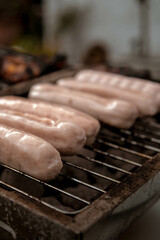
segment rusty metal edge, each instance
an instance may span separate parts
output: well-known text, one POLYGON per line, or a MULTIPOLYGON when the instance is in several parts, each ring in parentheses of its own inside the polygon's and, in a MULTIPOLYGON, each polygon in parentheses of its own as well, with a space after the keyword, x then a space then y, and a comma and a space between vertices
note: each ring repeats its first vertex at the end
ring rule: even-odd
MULTIPOLYGON (((42 204, 38 203, 33 200, 30 200, 26 197, 20 194, 15 192, 9 191, 0 187, 0 205, 1 221, 8 225, 9 227, 13 228, 17 236, 17 240, 21 239, 29 240, 31 236, 35 239, 39 239, 38 238, 47 240, 52 239, 58 239, 67 240, 74 239, 78 240, 80 235, 67 226, 72 222, 72 218, 68 216, 64 216, 64 215, 54 210, 44 206, 42 204), (35 231, 37 225, 39 226, 39 230, 35 231), (44 235, 44 239, 41 235, 42 232, 44 235), (37 234, 36 236, 33 234, 37 234)), ((1 232, 1 226, 0 229, 1 232)))
POLYGON ((82 212, 74 216, 68 216, 51 209, 31 200, 29 201, 26 197, 14 192, 13 192, 0 188, 0 196, 4 198, 8 201, 14 202, 18 206, 20 206, 30 211, 38 217, 38 216, 42 217, 58 226, 62 226, 67 231, 76 234, 76 239, 83 235, 87 231, 98 223, 101 219, 105 218, 109 218, 114 210, 128 198, 136 192, 146 183, 150 180, 157 174, 159 173, 160 169, 160 154, 158 154, 150 160, 145 163, 144 165, 131 175, 124 179, 121 184, 117 185, 106 194, 102 195, 99 199, 96 200, 82 212))
POLYGON ((112 189, 106 194, 102 195, 99 199, 95 200, 92 204, 88 206, 88 208, 74 217, 74 221, 69 224, 70 229, 75 230, 73 231, 84 233, 90 228, 97 223, 103 218, 109 218, 112 214, 114 210, 128 198, 132 195, 136 193, 142 186, 151 180, 154 176, 160 172, 160 154, 156 154, 156 156, 144 163, 144 165, 131 175, 127 177, 119 184, 112 189))

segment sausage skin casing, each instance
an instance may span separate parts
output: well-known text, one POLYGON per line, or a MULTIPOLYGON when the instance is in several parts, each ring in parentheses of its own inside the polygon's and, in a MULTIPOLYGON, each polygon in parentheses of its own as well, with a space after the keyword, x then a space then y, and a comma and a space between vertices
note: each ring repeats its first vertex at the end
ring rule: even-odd
POLYGON ((57 176, 62 168, 62 164, 59 152, 51 145, 49 143, 42 139, 33 135, 4 125, 0 125, 0 162, 1 162, 14 168, 30 175, 41 180, 45 180, 46 181, 51 180, 57 176))
POLYGON ((70 80, 60 80, 59 83, 61 86, 84 92, 89 93, 90 93, 106 98, 116 98, 122 100, 127 101, 136 105, 139 111, 141 117, 146 115, 151 116, 157 113, 158 111, 158 105, 155 100, 151 96, 138 92, 129 91, 125 89, 116 88, 115 86, 107 85, 109 86, 104 86, 100 84, 96 83, 85 82, 81 82, 70 80))
MULTIPOLYGON (((93 94, 84 93, 70 89, 65 88, 51 84, 38 84, 33 86, 30 92, 30 97, 39 97, 40 99, 44 99, 54 103, 66 105, 77 109, 89 114, 94 117, 103 122, 112 126, 122 128, 130 128, 133 124, 138 115, 138 111, 137 107, 133 104, 126 101, 121 100, 117 99, 109 99, 100 97, 93 94)), ((58 83, 64 83, 64 87, 68 81, 63 80, 58 83)))
POLYGON ((160 85, 159 83, 151 82, 151 81, 138 78, 123 76, 123 75, 106 72, 104 72, 93 70, 81 70, 75 77, 76 80, 80 82, 84 82, 99 84, 105 86, 110 86, 121 89, 125 89, 125 90, 149 96, 154 99, 154 100, 157 104, 160 110, 160 85))
POLYGON ((100 128, 100 124, 98 120, 94 118, 89 115, 75 109, 65 106, 47 103, 47 102, 35 100, 33 99, 28 99, 20 97, 10 96, 6 96, 4 97, 0 97, 0 109, 6 109, 13 110, 21 112, 30 113, 38 116, 43 117, 49 118, 56 121, 58 120, 60 121, 64 121, 74 123, 81 127, 85 132, 87 138, 86 143, 86 145, 91 145, 94 141, 98 133, 100 128))
POLYGON ((44 118, 31 114, 19 112, 8 110, 4 110, 4 109, 0 111, 0 124, 4 124, 11 127, 24 131, 25 131, 42 138, 47 141, 57 149, 61 154, 66 155, 73 155, 79 153, 79 152, 84 145, 86 141, 85 133, 84 130, 75 124, 68 122, 53 121, 53 120, 46 118, 44 118))

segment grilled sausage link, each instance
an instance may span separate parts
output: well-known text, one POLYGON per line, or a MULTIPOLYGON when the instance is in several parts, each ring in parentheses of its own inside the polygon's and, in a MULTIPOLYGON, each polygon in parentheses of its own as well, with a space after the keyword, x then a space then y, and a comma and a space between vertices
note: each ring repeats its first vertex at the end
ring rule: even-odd
POLYGON ((40 138, 25 132, 3 125, 0 125, 0 162, 1 162, 14 168, 30 175, 41 180, 47 181, 53 179, 61 171, 62 165, 61 159, 58 151, 46 141, 40 138))
POLYGON ((100 127, 100 125, 98 121, 94 118, 84 113, 68 107, 46 103, 42 101, 33 100, 20 97, 10 96, 6 96, 4 97, 0 97, 0 109, 6 109, 13 110, 21 112, 30 113, 38 116, 43 117, 49 118, 55 121, 63 121, 70 122, 76 124, 82 128, 85 132, 87 138, 86 143, 88 145, 92 144, 94 142, 95 138, 99 131, 100 127))
POLYGON ((144 94, 153 98, 160 108, 160 84, 146 80, 132 77, 128 77, 117 74, 92 70, 82 70, 77 74, 75 79, 80 82, 86 82, 95 83, 106 86, 106 87, 109 85, 118 88, 123 89, 137 93, 138 92, 142 94, 144 94))
MULTIPOLYGON (((103 122, 108 124, 112 126, 123 128, 127 128, 131 127, 138 115, 138 111, 136 106, 134 104, 119 100, 102 98, 92 94, 83 93, 79 91, 75 91, 71 89, 67 89, 62 87, 51 84, 38 84, 33 86, 30 92, 29 96, 34 98, 35 97, 41 99, 47 100, 54 103, 67 105, 90 114, 103 122)), ((66 81, 66 80, 57 82, 60 84, 64 82, 64 86, 66 81)))
POLYGON ((11 127, 28 132, 42 138, 47 141, 57 149, 61 154, 66 155, 73 155, 79 153, 79 152, 84 145, 86 141, 85 133, 84 130, 75 124, 68 122, 59 122, 61 121, 56 122, 50 119, 46 118, 39 117, 32 114, 25 113, 8 110, 1 110, 0 113, 0 124, 4 124, 11 127))
POLYGON ((145 95, 147 94, 142 94, 139 92, 134 92, 123 89, 117 88, 110 85, 106 86, 101 85, 96 83, 82 82, 80 82, 72 80, 61 80, 60 82, 61 86, 65 86, 65 87, 80 91, 94 94, 102 97, 109 98, 115 98, 127 101, 132 103, 136 105, 140 113, 140 116, 144 116, 148 115, 151 116, 157 113, 158 111, 158 106, 154 99, 152 97, 145 95))

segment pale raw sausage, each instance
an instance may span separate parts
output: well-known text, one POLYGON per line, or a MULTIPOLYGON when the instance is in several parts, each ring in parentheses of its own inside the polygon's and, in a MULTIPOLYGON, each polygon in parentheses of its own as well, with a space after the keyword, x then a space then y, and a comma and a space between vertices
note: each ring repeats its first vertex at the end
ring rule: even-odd
POLYGON ((76 75, 75 80, 82 82, 98 83, 99 84, 106 86, 110 85, 117 88, 124 89, 128 91, 137 92, 144 94, 153 98, 160 108, 160 84, 146 80, 132 77, 123 76, 123 75, 105 72, 98 71, 92 70, 82 70, 76 75))
POLYGON ((37 116, 32 114, 20 112, 9 110, 2 110, 1 108, 0 115, 0 124, 4 124, 11 127, 16 128, 20 130, 25 131, 42 138, 47 141, 57 149, 61 154, 66 155, 73 155, 79 153, 79 152, 84 145, 86 141, 85 133, 84 130, 75 124, 68 122, 54 121, 50 119, 37 116))
MULTIPOLYGON (((133 104, 122 100, 110 99, 102 98, 92 94, 84 93, 70 89, 68 89, 58 86, 51 84, 38 84, 33 86, 30 92, 29 96, 35 98, 47 100, 54 103, 66 105, 77 109, 85 112, 91 115, 105 123, 109 124, 109 125, 121 128, 127 128, 131 127, 138 115, 138 111, 137 107, 133 104)), ((65 80, 59 82, 59 84, 65 82, 65 80)))
POLYGON ((59 152, 51 145, 49 143, 42 139, 33 135, 4 125, 0 125, 0 162, 1 162, 14 168, 30 175, 41 180, 45 180, 46 181, 51 180, 57 176, 62 168, 62 164, 59 152))
POLYGON ((89 115, 69 107, 51 104, 47 103, 43 101, 39 101, 32 99, 28 99, 20 97, 10 96, 6 96, 4 97, 0 97, 0 109, 6 109, 13 110, 21 112, 30 113, 38 116, 43 117, 49 118, 55 121, 62 121, 71 122, 78 125, 79 126, 83 129, 84 129, 87 139, 86 144, 89 145, 93 143, 97 134, 98 134, 100 127, 99 121, 89 115))
POLYGON ((153 98, 148 95, 140 93, 141 92, 135 91, 137 92, 129 91, 125 89, 121 89, 110 85, 106 86, 96 83, 84 82, 80 82, 72 80, 60 80, 60 85, 72 89, 90 93, 103 97, 108 98, 115 98, 127 101, 132 103, 136 105, 139 110, 140 114, 140 116, 144 116, 148 115, 152 116, 158 112, 158 105, 153 98))

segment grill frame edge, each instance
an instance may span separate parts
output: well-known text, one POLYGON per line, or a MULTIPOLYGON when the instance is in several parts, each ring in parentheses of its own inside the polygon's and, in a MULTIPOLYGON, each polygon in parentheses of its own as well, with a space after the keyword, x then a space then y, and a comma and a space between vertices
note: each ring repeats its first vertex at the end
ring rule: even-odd
MULTIPOLYGON (((96 200, 83 211, 75 216, 68 216, 46 207, 36 203, 32 200, 30 201, 25 197, 17 193, 0 188, 0 203, 1 220, 2 220, 17 231, 17 237, 21 232, 23 227, 19 228, 24 218, 23 212, 25 212, 25 218, 28 218, 30 223, 27 227, 32 226, 32 231, 28 228, 28 232, 32 237, 35 232, 37 221, 41 220, 41 224, 40 228, 36 234, 44 234, 43 239, 67 239, 67 235, 71 239, 87 239, 88 234, 93 235, 93 231, 96 227, 97 235, 95 234, 93 239, 98 239, 100 229, 104 224, 108 225, 113 215, 114 210, 121 206, 123 207, 123 203, 127 200, 129 203, 127 209, 132 211, 133 205, 132 201, 130 200, 133 195, 137 202, 137 208, 139 204, 144 204, 141 211, 143 211, 146 204, 148 205, 147 201, 148 197, 154 204, 154 199, 158 199, 159 195, 159 191, 160 181, 159 182, 158 189, 154 181, 160 180, 160 154, 157 155, 143 164, 143 166, 116 186, 107 193, 102 195, 99 199, 96 200), (141 189, 145 186, 147 195, 146 193, 145 199, 140 203, 139 195, 142 191, 141 189), (30 220, 31 216, 35 221, 34 225, 30 220), (2 214, 6 208, 6 215, 2 214), (49 237, 48 233, 52 234, 51 238, 49 237), (103 219, 103 224, 100 223, 103 219), (152 182, 152 189, 150 185, 152 182)), ((24 226, 26 232, 27 226, 24 226)), ((24 239, 28 239, 26 235, 24 239)), ((137 214, 132 214, 136 217, 137 214)))

